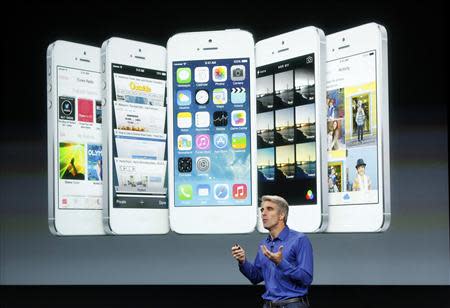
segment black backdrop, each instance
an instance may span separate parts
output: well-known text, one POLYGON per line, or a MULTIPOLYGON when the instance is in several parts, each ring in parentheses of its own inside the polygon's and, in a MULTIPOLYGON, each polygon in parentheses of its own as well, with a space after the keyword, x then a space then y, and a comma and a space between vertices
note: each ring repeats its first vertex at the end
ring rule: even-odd
MULTIPOLYGON (((381 3, 377 1, 357 1, 345 3, 336 1, 248 2, 209 1, 205 2, 186 1, 178 3, 161 0, 157 2, 126 2, 121 3, 65 1, 28 5, 22 1, 14 1, 11 7, 2 7, 2 81, 0 177, 3 183, 13 178, 22 197, 33 201, 32 189, 21 183, 20 174, 39 175, 46 173, 46 113, 45 54, 47 45, 58 38, 98 46, 108 37, 117 36, 164 45, 170 36, 179 32, 241 28, 253 33, 255 41, 309 25, 320 27, 328 34, 372 21, 385 25, 389 33, 390 93, 391 129, 407 131, 416 127, 425 127, 434 132, 431 142, 426 133, 411 137, 404 145, 410 149, 407 157, 401 157, 391 152, 392 156, 400 161, 407 160, 419 165, 425 160, 437 161, 436 167, 447 166, 448 159, 447 144, 447 70, 444 44, 448 37, 447 24, 444 20, 443 3, 436 2, 381 3), (421 141, 432 149, 422 149, 421 141)), ((176 286, 58 287, 1 287, 11 295, 2 300, 7 306, 24 303, 27 294, 36 307, 55 306, 62 303, 66 306, 135 306, 140 302, 149 307, 181 306, 192 307, 254 307, 261 303, 259 297, 264 290, 263 286, 176 286), (66 297, 52 297, 55 293, 66 297)), ((343 306, 348 307, 443 307, 448 304, 448 281, 446 286, 313 286, 310 294, 315 307, 343 306)), ((22 208, 14 208, 14 204, 4 205, 10 192, 1 185, 1 214, 4 218, 27 210, 22 208)), ((27 237, 32 230, 33 221, 16 219, 12 222, 20 231, 18 237, 27 237)), ((2 241, 0 245, 0 261, 4 261, 8 247, 2 241)), ((8 271, 0 263, 0 284, 8 283, 3 274, 8 271)), ((445 194, 437 198, 448 206, 448 185, 445 194)), ((1 233, 7 234, 6 220, 2 220, 1 233)), ((448 183, 448 173, 444 172, 443 178, 434 180, 448 183)), ((33 262, 33 255, 19 256, 33 262)))

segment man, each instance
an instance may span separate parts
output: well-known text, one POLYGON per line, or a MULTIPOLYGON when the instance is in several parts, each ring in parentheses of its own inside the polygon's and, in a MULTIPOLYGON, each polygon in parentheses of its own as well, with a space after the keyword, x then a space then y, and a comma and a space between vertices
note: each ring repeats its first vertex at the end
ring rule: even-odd
POLYGON ((328 102, 327 118, 331 119, 335 119, 336 117, 336 112, 335 99, 329 98, 328 99, 327 98, 328 102))
POLYGON ((371 181, 369 177, 365 173, 365 169, 366 165, 363 159, 362 160, 361 158, 357 160, 356 166, 357 174, 354 180, 353 185, 353 191, 367 191, 371 190, 371 181))
POLYGON ((232 246, 232 255, 238 262, 240 271, 249 279, 251 283, 256 284, 265 281, 266 292, 262 296, 264 300, 264 308, 275 307, 296 308, 300 307, 305 308, 310 306, 307 298, 308 286, 312 283, 313 277, 313 253, 311 244, 308 238, 302 233, 290 229, 286 224, 288 216, 288 203, 281 196, 262 196, 261 212, 264 228, 269 231, 269 236, 260 242, 260 248, 253 263, 247 260, 245 250, 238 245, 232 246))
POLYGON ((362 106, 362 101, 358 100, 360 101, 357 102, 358 106, 356 114, 355 119, 357 126, 357 128, 358 142, 362 143, 363 142, 364 132, 364 126, 366 117, 365 114, 364 110, 362 106))

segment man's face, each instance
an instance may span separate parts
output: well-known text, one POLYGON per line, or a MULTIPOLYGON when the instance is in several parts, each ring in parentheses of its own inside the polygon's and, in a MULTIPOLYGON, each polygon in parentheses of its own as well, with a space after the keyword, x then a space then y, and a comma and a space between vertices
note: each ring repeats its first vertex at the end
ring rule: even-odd
POLYGON ((261 215, 263 223, 264 228, 268 230, 270 230, 274 227, 283 222, 283 218, 279 210, 279 208, 277 204, 270 201, 264 201, 261 206, 261 215))
POLYGON ((357 170, 358 174, 362 176, 363 175, 365 174, 365 166, 361 165, 362 166, 358 166, 357 170))

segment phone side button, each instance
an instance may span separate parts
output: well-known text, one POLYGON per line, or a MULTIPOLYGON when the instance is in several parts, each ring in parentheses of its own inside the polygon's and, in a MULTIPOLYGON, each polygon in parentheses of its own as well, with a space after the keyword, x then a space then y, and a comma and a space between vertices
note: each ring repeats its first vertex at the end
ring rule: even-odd
POLYGON ((49 82, 47 89, 48 92, 51 92, 52 90, 52 86, 49 82))
POLYGON ((52 105, 52 101, 50 100, 48 100, 48 109, 51 109, 52 105))
POLYGON ((107 82, 103 81, 103 90, 106 90, 106 83, 107 82))
POLYGON ((106 100, 104 97, 102 100, 102 106, 105 106, 106 104, 106 100))

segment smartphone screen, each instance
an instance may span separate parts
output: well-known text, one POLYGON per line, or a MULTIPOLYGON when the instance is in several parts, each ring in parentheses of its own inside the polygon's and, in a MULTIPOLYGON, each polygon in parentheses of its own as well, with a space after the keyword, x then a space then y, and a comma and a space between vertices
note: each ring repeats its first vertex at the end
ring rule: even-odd
POLYGON ((173 62, 173 87, 174 107, 173 120, 174 132, 173 136, 174 152, 174 205, 179 207, 186 206, 251 206, 251 141, 250 136, 251 122, 249 58, 240 58, 238 59, 219 59, 199 61, 173 62))
POLYGON ((102 155, 101 124, 102 120, 101 111, 101 74, 97 72, 84 70, 61 66, 57 66, 57 88, 58 106, 57 115, 58 119, 57 124, 59 173, 58 182, 58 209, 79 210, 102 210, 102 155))
POLYGON ((167 193, 166 170, 167 163, 166 156, 166 118, 165 95, 166 72, 112 63, 112 115, 113 137, 112 151, 113 161, 113 207, 118 208, 167 208, 166 191, 167 193))
POLYGON ((341 205, 378 203, 378 174, 377 143, 378 133, 377 112, 376 53, 374 49, 369 51, 333 60, 327 63, 327 128, 328 150, 328 188, 330 205, 341 205))
POLYGON ((317 183, 316 176, 316 120, 314 54, 306 55, 263 66, 257 67, 256 93, 257 99, 257 145, 258 193, 259 199, 263 195, 282 195, 290 205, 307 205, 316 204, 317 183))

